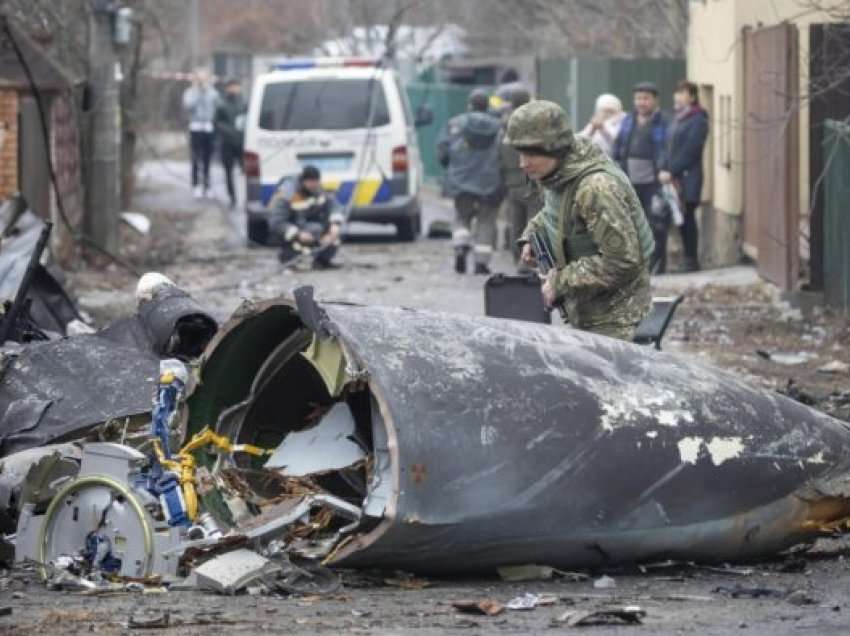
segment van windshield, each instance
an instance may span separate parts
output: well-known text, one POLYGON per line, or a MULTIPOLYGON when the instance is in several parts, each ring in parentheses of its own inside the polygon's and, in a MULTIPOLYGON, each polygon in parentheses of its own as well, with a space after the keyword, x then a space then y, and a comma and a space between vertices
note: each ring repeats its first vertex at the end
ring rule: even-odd
POLYGON ((313 129, 337 130, 368 127, 370 122, 370 105, 374 110, 371 120, 372 126, 382 126, 388 124, 390 120, 384 92, 380 81, 371 79, 326 79, 275 83, 266 85, 263 95, 259 124, 261 129, 279 131, 313 129))

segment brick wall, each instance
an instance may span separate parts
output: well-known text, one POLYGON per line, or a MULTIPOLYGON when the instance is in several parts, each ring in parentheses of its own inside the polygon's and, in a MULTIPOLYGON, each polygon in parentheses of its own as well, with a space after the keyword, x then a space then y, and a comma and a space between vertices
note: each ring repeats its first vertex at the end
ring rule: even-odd
POLYGON ((14 90, 0 89, 0 137, 2 141, 0 145, 0 200, 4 199, 18 191, 18 99, 17 94, 14 90))

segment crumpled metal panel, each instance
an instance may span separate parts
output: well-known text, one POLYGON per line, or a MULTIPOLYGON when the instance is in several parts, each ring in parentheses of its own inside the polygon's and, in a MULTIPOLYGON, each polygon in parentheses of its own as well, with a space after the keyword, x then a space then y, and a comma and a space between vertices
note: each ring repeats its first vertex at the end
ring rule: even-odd
POLYGON ((75 438, 83 435, 94 426, 107 421, 150 412, 154 388, 158 376, 159 360, 150 352, 117 344, 94 333, 27 345, 9 359, 0 379, 0 457, 25 449, 75 438))
MULTIPOLYGON (((26 202, 18 198, 13 198, 6 201, 0 208, 0 225, 3 229, 2 251, 0 251, 0 300, 10 300, 14 299, 28 266, 30 255, 34 249, 45 223, 26 207, 26 202)), ((31 301, 29 312, 35 322, 41 329, 64 335, 68 322, 80 318, 74 303, 61 285, 47 268, 40 264, 36 270, 26 298, 31 301)))
POLYGON ((184 292, 176 288, 169 288, 143 303, 138 313, 115 322, 95 334, 82 335, 6 348, 0 357, 0 457, 28 448, 81 437, 103 422, 150 413, 158 375, 160 357, 180 356, 185 359, 195 356, 215 334, 218 324, 184 292))
POLYGON ((665 558, 708 560, 742 559, 770 554, 815 536, 822 525, 850 515, 845 485, 850 466, 850 432, 847 425, 780 395, 750 387, 736 377, 685 358, 578 331, 528 323, 406 310, 323 304, 345 345, 356 355, 386 413, 397 483, 388 519, 368 536, 354 541, 339 552, 333 563, 348 566, 388 566, 424 571, 474 571, 506 564, 535 562, 568 568, 665 558))

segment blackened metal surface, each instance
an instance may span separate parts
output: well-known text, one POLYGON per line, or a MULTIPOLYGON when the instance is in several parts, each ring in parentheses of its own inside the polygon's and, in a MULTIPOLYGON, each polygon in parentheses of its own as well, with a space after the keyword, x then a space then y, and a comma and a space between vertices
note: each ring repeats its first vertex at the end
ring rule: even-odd
MULTIPOLYGON (((26 208, 26 202, 19 197, 15 197, 6 202, 0 209, 0 225, 3 229, 3 245, 0 254, 0 301, 14 298, 25 276, 29 258, 37 245, 44 222, 26 208)), ((29 312, 36 325, 43 330, 65 335, 68 322, 80 318, 74 303, 54 276, 43 266, 39 264, 34 269, 26 297, 31 303, 29 312)))
POLYGON ((151 352, 119 344, 95 334, 78 336, 24 346, 16 353, 9 353, 0 381, 0 456, 37 446, 82 436, 94 426, 110 419, 116 419, 150 412, 154 388, 158 374, 158 358, 151 352))
POLYGON ((765 556, 814 535, 808 526, 809 502, 831 494, 841 500, 850 462, 850 433, 843 423, 775 393, 754 389, 728 373, 624 342, 567 329, 511 321, 404 310, 322 304, 385 406, 396 441, 398 472, 393 519, 339 552, 335 563, 347 566, 386 566, 436 572, 484 570, 502 564, 533 562, 568 567, 663 558, 723 560, 765 556))

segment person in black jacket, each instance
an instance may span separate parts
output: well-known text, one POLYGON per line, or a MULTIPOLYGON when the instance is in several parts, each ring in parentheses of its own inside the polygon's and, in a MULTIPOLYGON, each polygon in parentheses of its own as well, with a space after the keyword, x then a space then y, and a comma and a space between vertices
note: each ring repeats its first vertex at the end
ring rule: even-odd
POLYGON ((246 106, 241 94, 241 86, 238 80, 231 79, 226 82, 224 97, 218 104, 215 115, 215 127, 220 137, 220 154, 226 178, 226 182, 231 208, 236 206, 236 196, 233 178, 234 165, 242 166, 242 160, 244 137, 244 125, 246 106))
POLYGON ((700 203, 703 180, 702 156, 707 137, 709 126, 707 112, 699 105, 697 84, 682 79, 677 86, 674 96, 674 101, 676 112, 668 130, 668 143, 659 177, 661 184, 674 183, 682 201, 684 223, 680 228, 685 257, 683 271, 696 271, 700 269, 698 254, 698 227, 696 219, 696 210, 700 203))
POLYGON ((664 273, 666 266, 666 249, 669 222, 666 217, 655 214, 653 204, 660 192, 659 171, 664 164, 664 154, 667 142, 667 118, 659 107, 657 86, 651 82, 640 82, 634 86, 633 93, 634 109, 623 118, 617 137, 614 142, 612 157, 621 167, 634 187, 652 229, 656 248, 650 262, 650 273, 664 273))

